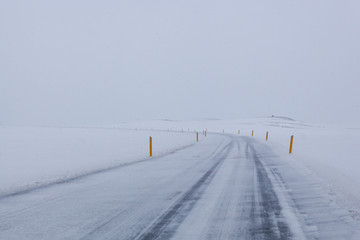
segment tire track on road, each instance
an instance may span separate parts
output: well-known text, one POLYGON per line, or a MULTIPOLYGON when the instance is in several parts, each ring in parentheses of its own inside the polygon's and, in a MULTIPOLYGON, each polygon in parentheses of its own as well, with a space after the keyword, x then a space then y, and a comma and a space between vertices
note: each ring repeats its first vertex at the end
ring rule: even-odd
POLYGON ((281 211, 282 209, 276 193, 268 176, 265 168, 259 158, 252 142, 248 140, 246 148, 247 159, 252 158, 255 164, 255 174, 254 195, 250 218, 253 226, 249 230, 250 239, 291 239, 293 235, 283 217, 281 211))
POLYGON ((186 217, 195 205, 213 178, 223 162, 231 151, 234 146, 234 142, 232 141, 223 148, 218 154, 213 157, 213 159, 219 159, 210 168, 189 190, 185 192, 179 200, 171 207, 167 210, 147 229, 135 238, 140 240, 156 239, 169 239, 175 234, 176 230, 186 217))

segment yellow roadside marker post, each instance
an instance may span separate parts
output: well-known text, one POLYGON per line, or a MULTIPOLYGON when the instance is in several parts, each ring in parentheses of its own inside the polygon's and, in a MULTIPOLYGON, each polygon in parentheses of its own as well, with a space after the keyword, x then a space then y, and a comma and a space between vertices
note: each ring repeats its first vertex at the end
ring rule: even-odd
POLYGON ((149 142, 150 154, 149 154, 151 158, 152 156, 152 138, 150 135, 149 142))
POLYGON ((266 142, 268 139, 268 132, 266 132, 266 142))
POLYGON ((252 136, 254 136, 254 130, 252 130, 252 136))
POLYGON ((238 134, 240 135, 240 130, 238 130, 238 134))
POLYGON ((294 138, 293 134, 291 137, 290 144, 289 154, 293 153, 292 152, 293 142, 293 136, 294 138))
POLYGON ((198 143, 198 131, 196 134, 196 140, 198 143))

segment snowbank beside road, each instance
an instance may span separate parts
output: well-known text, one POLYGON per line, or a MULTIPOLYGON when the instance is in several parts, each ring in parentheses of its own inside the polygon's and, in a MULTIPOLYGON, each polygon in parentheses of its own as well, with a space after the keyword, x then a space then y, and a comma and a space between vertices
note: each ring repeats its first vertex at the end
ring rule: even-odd
POLYGON ((339 130, 333 129, 331 130, 326 128, 321 130, 310 133, 301 133, 297 138, 297 149, 293 156, 295 161, 300 161, 324 180, 335 193, 340 193, 338 201, 350 211, 351 211, 354 218, 360 219, 360 146, 360 131, 347 129, 339 130))
POLYGON ((195 138, 194 133, 189 133, 157 131, 141 131, 110 128, 75 128, 33 127, 10 127, 0 126, 0 196, 19 191, 21 191, 38 186, 64 180, 95 171, 139 160, 147 159, 149 152, 149 136, 153 136, 153 151, 154 157, 170 152, 174 150, 195 143, 195 138))

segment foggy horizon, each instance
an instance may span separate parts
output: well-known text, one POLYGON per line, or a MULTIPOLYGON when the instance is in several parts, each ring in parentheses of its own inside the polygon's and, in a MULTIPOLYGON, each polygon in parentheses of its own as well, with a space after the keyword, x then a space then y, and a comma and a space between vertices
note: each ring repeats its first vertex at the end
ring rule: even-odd
POLYGON ((360 1, 288 1, 282 0, 274 2, 252 1, 158 1, 154 2, 140 1, 25 1, 0 1, 0 124, 72 125, 77 124, 115 124, 120 122, 162 119, 182 120, 201 119, 233 119, 277 115, 317 123, 355 123, 360 121, 360 98, 358 93, 360 85, 360 26, 360 1))

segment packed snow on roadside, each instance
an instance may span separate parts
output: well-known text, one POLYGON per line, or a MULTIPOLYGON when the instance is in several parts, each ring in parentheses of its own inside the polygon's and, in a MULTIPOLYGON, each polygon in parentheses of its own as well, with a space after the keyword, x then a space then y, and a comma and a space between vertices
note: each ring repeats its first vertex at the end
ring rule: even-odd
POLYGON ((62 181, 93 172, 127 163, 141 160, 145 160, 149 158, 149 136, 153 137, 153 156, 156 157, 194 143, 196 139, 194 133, 186 133, 161 131, 129 130, 113 128, 102 128, 86 127, 78 128, 42 127, 28 127, 0 126, 0 196, 1 196, 56 182, 62 181))

